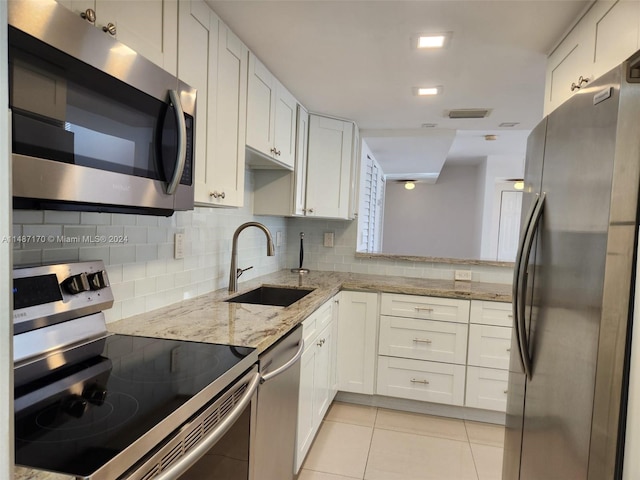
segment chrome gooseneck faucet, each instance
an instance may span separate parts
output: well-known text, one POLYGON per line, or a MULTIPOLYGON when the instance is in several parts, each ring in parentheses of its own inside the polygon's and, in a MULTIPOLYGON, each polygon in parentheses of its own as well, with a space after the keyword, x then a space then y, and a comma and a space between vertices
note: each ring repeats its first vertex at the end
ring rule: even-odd
POLYGON ((256 222, 248 222, 239 226, 234 233, 232 243, 231 263, 230 267, 229 286, 229 292, 237 292, 237 279, 242 273, 252 267, 245 269, 241 269, 237 268, 237 243, 239 235, 245 228, 253 226, 262 230, 265 234, 267 238, 267 256, 275 256, 275 251, 272 237, 268 228, 263 224, 256 222))

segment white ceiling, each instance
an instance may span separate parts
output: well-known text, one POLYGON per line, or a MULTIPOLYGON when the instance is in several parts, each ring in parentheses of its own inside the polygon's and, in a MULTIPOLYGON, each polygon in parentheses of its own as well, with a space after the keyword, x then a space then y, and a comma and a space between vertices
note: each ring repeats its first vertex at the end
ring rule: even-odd
POLYGON ((588 0, 444 0, 355 0, 206 0, 216 12, 295 96, 310 110, 353 120, 365 131, 363 135, 385 172, 428 172, 448 161, 472 163, 490 155, 524 155, 527 133, 542 119, 546 57, 592 1, 588 0), (436 33, 453 32, 449 46, 443 50, 422 51, 412 48, 411 37, 418 33, 436 33), (492 110, 488 118, 452 120, 446 116, 446 111, 460 108, 487 108, 492 110), (443 93, 436 97, 415 97, 412 90, 415 86, 443 86, 443 93), (499 128, 501 122, 519 122, 515 128, 499 128), (498 140, 491 142, 484 141, 484 134, 498 134, 498 140), (425 123, 436 123, 437 127, 428 129, 420 128, 425 123), (410 139, 406 130, 417 132, 410 139), (444 148, 448 138, 450 149, 444 148))

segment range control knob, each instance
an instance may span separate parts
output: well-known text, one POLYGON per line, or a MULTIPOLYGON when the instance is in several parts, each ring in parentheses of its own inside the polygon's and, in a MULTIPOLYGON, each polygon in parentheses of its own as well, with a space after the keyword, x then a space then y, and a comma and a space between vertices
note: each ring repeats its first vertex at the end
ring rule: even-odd
POLYGON ((71 294, 78 294, 85 291, 88 291, 90 288, 89 282, 86 273, 80 273, 80 274, 72 276, 63 281, 63 286, 66 291, 71 294))
POLYGON ((64 401, 62 407, 63 411, 68 414, 76 418, 80 418, 84 415, 88 408, 88 402, 83 398, 77 395, 72 395, 64 401))
POLYGON ((107 276, 106 271, 103 270, 92 274, 88 274, 88 278, 89 284, 91 290, 98 290, 109 286, 109 282, 107 276))

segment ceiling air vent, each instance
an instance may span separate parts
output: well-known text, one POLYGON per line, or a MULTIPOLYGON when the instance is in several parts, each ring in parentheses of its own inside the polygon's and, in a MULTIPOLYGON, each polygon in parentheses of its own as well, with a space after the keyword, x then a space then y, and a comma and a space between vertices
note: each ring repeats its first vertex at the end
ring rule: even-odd
POLYGON ((490 114, 491 110, 489 109, 458 109, 454 110, 450 110, 446 113, 449 118, 454 119, 474 119, 485 118, 490 114))

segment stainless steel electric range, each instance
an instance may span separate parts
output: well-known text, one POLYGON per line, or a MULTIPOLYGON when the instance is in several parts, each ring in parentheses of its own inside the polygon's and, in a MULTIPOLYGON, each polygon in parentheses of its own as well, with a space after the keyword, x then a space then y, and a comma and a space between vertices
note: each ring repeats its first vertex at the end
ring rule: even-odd
POLYGON ((199 478, 201 469, 206 469, 209 478, 217 480, 250 479, 251 440, 255 423, 256 391, 259 381, 257 370, 257 352, 251 348, 124 335, 107 334, 103 310, 112 306, 113 298, 104 264, 99 261, 14 269, 15 452, 16 464, 93 480, 199 478))

